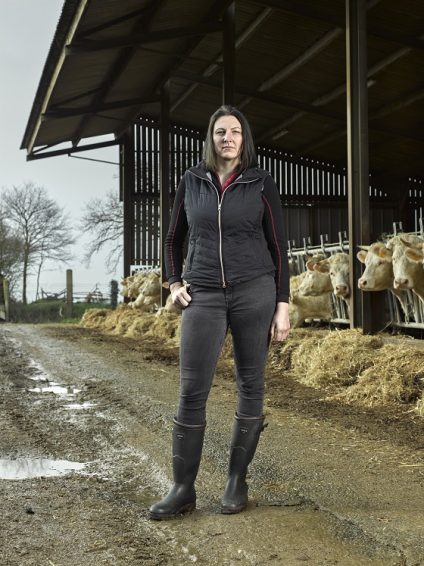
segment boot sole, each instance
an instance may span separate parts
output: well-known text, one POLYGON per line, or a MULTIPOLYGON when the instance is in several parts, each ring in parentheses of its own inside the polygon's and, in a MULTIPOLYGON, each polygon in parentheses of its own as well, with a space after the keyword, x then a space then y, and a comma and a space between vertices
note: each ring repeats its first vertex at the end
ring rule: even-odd
POLYGON ((164 520, 176 518, 181 515, 189 513, 196 509, 196 503, 190 503, 183 506, 177 511, 173 513, 161 513, 149 512, 149 518, 153 520, 164 520))
POLYGON ((237 514, 241 512, 245 509, 246 509, 247 505, 242 505, 244 506, 234 507, 221 507, 221 514, 237 514))

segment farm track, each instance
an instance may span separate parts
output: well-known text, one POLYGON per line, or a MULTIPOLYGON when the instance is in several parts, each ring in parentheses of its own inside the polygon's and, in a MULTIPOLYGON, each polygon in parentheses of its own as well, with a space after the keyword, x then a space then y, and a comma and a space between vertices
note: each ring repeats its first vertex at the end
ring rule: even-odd
POLYGON ((246 512, 233 517, 219 515, 219 499, 224 483, 235 396, 232 381, 219 374, 210 397, 204 455, 198 481, 198 510, 184 519, 157 523, 147 520, 147 506, 167 489, 170 481, 170 423, 175 409, 178 379, 176 353, 157 343, 103 335, 75 326, 1 325, 0 330, 1 458, 48 458, 88 463, 83 473, 0 482, 4 518, 0 538, 3 566, 172 565, 192 563, 227 565, 360 565, 424 566, 424 420, 403 411, 359 410, 322 400, 320 393, 274 373, 269 375, 267 389, 267 418, 269 425, 263 435, 250 474, 251 504, 246 512), (30 391, 45 378, 71 389, 62 394, 30 391), (92 402, 77 409, 68 406, 92 402))

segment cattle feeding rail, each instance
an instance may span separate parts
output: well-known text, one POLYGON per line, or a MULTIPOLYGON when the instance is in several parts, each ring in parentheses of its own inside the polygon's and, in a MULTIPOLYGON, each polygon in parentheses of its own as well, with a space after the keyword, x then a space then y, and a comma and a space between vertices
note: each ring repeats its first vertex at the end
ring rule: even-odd
MULTIPOLYGON (((386 302, 385 316, 387 320, 387 326, 406 330, 415 329, 424 330, 424 302, 412 290, 406 289, 401 292, 401 303, 390 290, 385 291, 386 302)), ((296 246, 295 240, 288 240, 288 252, 290 275, 299 275, 307 270, 306 264, 311 256, 322 256, 326 258, 338 253, 350 253, 349 245, 346 232, 341 230, 338 235, 338 240, 332 243, 328 242, 328 234, 320 235, 320 244, 312 245, 310 237, 302 238, 303 246, 296 246)), ((328 322, 335 324, 349 325, 349 310, 345 301, 331 293, 332 307, 332 316, 328 322)), ((419 229, 413 232, 403 232, 401 222, 394 222, 392 232, 381 237, 383 243, 388 241, 396 235, 417 236, 424 240, 424 230, 422 216, 416 219, 419 229)))

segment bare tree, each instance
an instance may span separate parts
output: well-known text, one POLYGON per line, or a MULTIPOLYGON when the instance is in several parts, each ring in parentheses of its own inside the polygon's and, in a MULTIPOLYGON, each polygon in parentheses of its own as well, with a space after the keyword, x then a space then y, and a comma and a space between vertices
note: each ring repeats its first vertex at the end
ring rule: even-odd
POLYGON ((105 194, 103 199, 97 198, 93 199, 86 203, 80 223, 81 229, 85 232, 91 234, 93 237, 84 256, 84 261, 88 266, 93 256, 104 249, 108 250, 106 258, 106 267, 110 273, 116 271, 119 262, 122 256, 123 248, 123 204, 119 201, 119 196, 115 191, 111 190, 105 194))
POLYGON ((3 208, 0 208, 0 275, 4 276, 9 282, 11 294, 12 293, 17 284, 20 273, 20 269, 22 261, 22 253, 23 249, 22 242, 19 238, 8 225, 6 221, 6 214, 3 208))
POLYGON ((49 198, 45 189, 30 182, 4 191, 2 197, 4 210, 7 212, 8 222, 19 236, 23 244, 22 261, 22 303, 27 304, 27 280, 31 268, 37 266, 38 270, 37 285, 43 264, 48 260, 59 262, 67 262, 71 257, 69 248, 75 242, 68 217, 54 200, 49 198))

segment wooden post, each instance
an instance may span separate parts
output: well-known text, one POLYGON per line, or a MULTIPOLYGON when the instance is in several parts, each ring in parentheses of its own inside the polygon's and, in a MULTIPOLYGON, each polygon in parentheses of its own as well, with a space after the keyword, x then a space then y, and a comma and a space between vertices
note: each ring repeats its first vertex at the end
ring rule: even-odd
POLYGON ((235 2, 232 2, 227 8, 224 15, 223 38, 223 104, 231 105, 235 105, 235 82, 236 62, 235 57, 236 51, 235 44, 236 40, 235 27, 235 2))
POLYGON ((347 83, 347 163, 348 209, 349 231, 351 303, 350 314, 350 324, 352 328, 362 327, 364 332, 371 332, 371 293, 363 293, 358 289, 357 282, 361 274, 361 267, 356 258, 356 252, 359 244, 369 244, 370 237, 368 137, 367 58, 366 13, 366 0, 346 0, 346 61, 347 83))
POLYGON ((120 157, 122 181, 121 188, 123 203, 124 226, 123 247, 123 277, 130 276, 130 266, 134 263, 135 221, 134 215, 135 187, 135 157, 134 134, 134 127, 132 124, 127 130, 123 136, 123 141, 120 148, 121 157, 120 157))
POLYGON ((7 321, 9 320, 10 308, 10 295, 9 282, 7 279, 3 279, 3 288, 4 302, 5 316, 5 320, 7 321))
MULTIPOLYGON (((165 272, 164 249, 165 239, 169 228, 170 218, 170 121, 170 84, 168 80, 162 88, 161 99, 160 141, 160 258, 161 282, 164 283, 166 276, 165 272)), ((169 291, 162 286, 161 289, 161 306, 165 305, 169 291)))
POLYGON ((73 275, 72 270, 68 269, 66 272, 66 292, 65 315, 66 318, 72 318, 73 291, 73 275))

